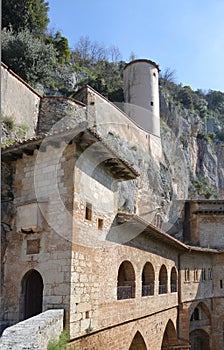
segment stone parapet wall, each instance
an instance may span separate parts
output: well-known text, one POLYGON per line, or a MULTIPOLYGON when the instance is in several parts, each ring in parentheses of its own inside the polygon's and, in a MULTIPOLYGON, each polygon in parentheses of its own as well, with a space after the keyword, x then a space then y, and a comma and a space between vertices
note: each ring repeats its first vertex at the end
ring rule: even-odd
POLYGON ((58 340, 61 333, 63 329, 63 323, 64 309, 59 309, 57 310, 49 310, 45 312, 24 321, 20 322, 15 325, 8 328, 4 331, 2 336, 0 340, 0 350, 17 350, 21 349, 32 350, 34 349, 39 350, 46 350, 50 340, 58 340))

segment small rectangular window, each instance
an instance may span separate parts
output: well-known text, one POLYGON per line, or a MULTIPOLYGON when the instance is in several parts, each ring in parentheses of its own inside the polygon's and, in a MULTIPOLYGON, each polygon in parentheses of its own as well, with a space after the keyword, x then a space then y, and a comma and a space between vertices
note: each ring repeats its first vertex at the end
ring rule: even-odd
POLYGON ((223 286, 223 280, 220 280, 220 287, 222 290, 223 286))
POLYGON ((92 219, 92 204, 90 203, 86 203, 85 215, 85 219, 91 221, 92 219))
POLYGON ((185 282, 188 282, 190 279, 190 273, 189 268, 185 268, 185 282))
POLYGON ((98 229, 101 230, 103 229, 103 219, 99 218, 98 219, 98 229))
POLYGON ((208 279, 211 280, 212 280, 212 268, 208 268, 208 279))
POLYGON ((194 282, 198 282, 198 269, 194 269, 194 282))
POLYGON ((203 268, 202 267, 201 276, 202 281, 205 281, 206 279, 206 270, 207 269, 203 268))

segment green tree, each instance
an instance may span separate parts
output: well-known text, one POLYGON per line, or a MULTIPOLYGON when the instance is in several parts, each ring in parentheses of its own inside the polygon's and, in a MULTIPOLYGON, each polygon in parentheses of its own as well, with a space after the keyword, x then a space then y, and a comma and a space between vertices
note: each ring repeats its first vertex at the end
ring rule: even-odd
POLYGON ((68 63, 70 56, 70 51, 67 38, 62 36, 60 32, 58 31, 53 35, 46 35, 46 37, 45 41, 47 44, 51 43, 55 48, 58 53, 58 62, 63 65, 63 64, 68 63))
POLYGON ((211 90, 207 93, 206 98, 206 99, 208 103, 208 108, 213 110, 217 110, 219 112, 224 113, 224 93, 223 93, 220 91, 215 91, 211 90))
POLYGON ((2 0, 2 28, 6 28, 8 29, 12 28, 14 31, 18 32, 24 29, 29 29, 29 31, 33 32, 35 36, 41 36, 46 32, 47 26, 49 22, 48 13, 49 8, 48 3, 43 0, 2 0))
POLYGON ((192 109, 193 105, 192 95, 192 91, 190 87, 188 86, 184 86, 186 87, 181 88, 178 94, 178 100, 182 103, 184 107, 188 109, 192 109))
POLYGON ((54 81, 55 72, 57 64, 57 53, 52 44, 45 44, 44 41, 34 37, 27 29, 15 33, 11 30, 4 29, 2 32, 2 59, 4 63, 10 67, 10 68, 27 82, 33 86, 39 83, 46 87, 47 86, 52 86, 54 81))

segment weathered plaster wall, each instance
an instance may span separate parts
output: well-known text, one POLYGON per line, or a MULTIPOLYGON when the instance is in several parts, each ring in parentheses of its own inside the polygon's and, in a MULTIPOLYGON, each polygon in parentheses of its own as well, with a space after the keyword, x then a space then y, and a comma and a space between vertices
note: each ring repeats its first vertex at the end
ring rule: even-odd
POLYGON ((5 65, 1 65, 1 111, 3 118, 12 118, 12 119, 16 125, 22 125, 28 128, 27 137, 30 137, 34 135, 36 130, 38 118, 39 107, 41 96, 36 92, 33 89, 14 73, 8 69, 5 65))
POLYGON ((221 218, 219 215, 213 215, 212 217, 202 216, 199 220, 200 241, 200 245, 201 247, 210 248, 215 248, 220 249, 224 248, 224 237, 223 232, 224 220, 224 216, 223 214, 221 218))
POLYGON ((127 65, 124 70, 124 88, 125 106, 125 110, 129 117, 136 122, 139 126, 143 128, 149 133, 159 137, 160 135, 160 124, 159 101, 159 95, 158 76, 159 72, 157 66, 151 62, 146 60, 136 60, 127 65))
POLYGON ((193 252, 182 255, 180 259, 181 279, 181 302, 211 298, 213 295, 213 255, 208 253, 196 252, 193 252), (203 277, 203 268, 205 272, 203 277))

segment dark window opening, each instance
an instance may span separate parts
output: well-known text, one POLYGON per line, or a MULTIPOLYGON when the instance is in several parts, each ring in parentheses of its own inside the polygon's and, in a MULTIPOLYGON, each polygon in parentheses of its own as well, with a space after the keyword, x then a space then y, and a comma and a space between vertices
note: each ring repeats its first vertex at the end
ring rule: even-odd
POLYGON ((154 285, 155 275, 153 267, 151 263, 147 262, 144 267, 142 274, 142 296, 149 296, 154 294, 154 285))
POLYGON ((135 274, 134 269, 132 265, 129 261, 125 261, 120 265, 118 273, 117 286, 117 299, 120 300, 132 298, 136 297, 135 296, 135 274))
POLYGON ((171 271, 171 277, 170 281, 171 289, 171 293, 177 292, 177 273, 175 267, 173 267, 171 271))
POLYGON ((223 280, 220 280, 220 288, 223 288, 223 280))
POLYGON ((103 229, 103 219, 99 218, 98 219, 98 229, 101 230, 103 229))
POLYGON ((194 311, 191 317, 191 321, 199 320, 199 309, 196 307, 194 310, 194 311))
POLYGON ((167 293, 167 270, 165 266, 166 265, 162 265, 162 266, 159 273, 159 294, 163 294, 167 293))
POLYGON ((198 269, 194 269, 194 282, 198 282, 198 269))
POLYGON ((155 105, 154 104, 152 100, 151 102, 151 106, 155 105))
POLYGON ((92 204, 88 203, 86 203, 85 218, 87 220, 91 221, 92 219, 92 204))
POLYGON ((206 269, 204 268, 202 268, 202 273, 201 277, 202 275, 202 280, 205 281, 206 279, 206 269))

